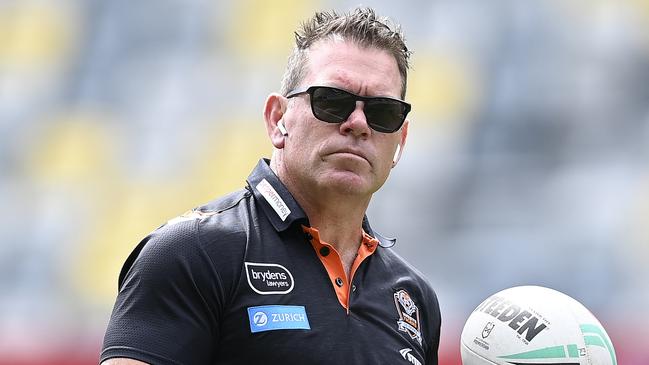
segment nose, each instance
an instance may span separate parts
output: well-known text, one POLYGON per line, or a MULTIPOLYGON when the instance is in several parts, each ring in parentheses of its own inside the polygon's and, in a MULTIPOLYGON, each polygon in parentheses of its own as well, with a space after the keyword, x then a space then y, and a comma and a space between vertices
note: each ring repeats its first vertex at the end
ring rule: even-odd
POLYGON ((344 122, 340 124, 340 132, 343 134, 351 134, 356 137, 360 137, 365 138, 371 134, 371 131, 369 126, 363 109, 365 104, 361 101, 357 101, 355 110, 351 113, 349 117, 344 122))

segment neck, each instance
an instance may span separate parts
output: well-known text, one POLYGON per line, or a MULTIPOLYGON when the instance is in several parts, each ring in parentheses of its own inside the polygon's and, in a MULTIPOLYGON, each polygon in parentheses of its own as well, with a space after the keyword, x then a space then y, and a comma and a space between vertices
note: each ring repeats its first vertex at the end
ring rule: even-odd
POLYGON ((351 250, 355 253, 361 241, 362 233, 362 221, 369 203, 369 198, 362 199, 354 196, 344 195, 329 191, 320 191, 316 193, 305 194, 299 189, 289 187, 295 198, 305 212, 311 225, 319 230, 321 239, 329 243, 337 249, 341 254, 347 250, 351 250))
POLYGON ((348 255, 355 256, 362 239, 362 221, 372 196, 359 196, 342 192, 326 187, 322 187, 316 191, 317 187, 310 185, 308 190, 302 187, 298 181, 294 181, 288 174, 283 173, 282 168, 274 163, 274 158, 271 162, 271 167, 291 193, 308 217, 311 226, 318 229, 321 239, 335 247, 342 256, 348 255))
POLYGON ((324 195, 319 199, 303 199, 298 193, 295 197, 298 202, 303 208, 309 219, 310 225, 319 230, 319 235, 321 240, 332 245, 339 254, 347 279, 350 280, 351 276, 351 269, 355 260, 362 241, 362 220, 369 201, 351 204, 348 198, 344 199, 338 199, 324 195), (323 200, 327 203, 322 204, 323 200))
POLYGON ((298 202, 303 208, 309 219, 311 226, 319 230, 321 239, 329 243, 333 246, 340 252, 350 249, 356 252, 361 241, 362 233, 362 222, 367 206, 368 202, 362 201, 350 205, 349 197, 339 197, 323 195, 320 199, 312 199, 296 198, 298 202), (327 202, 324 205, 323 200, 327 202))

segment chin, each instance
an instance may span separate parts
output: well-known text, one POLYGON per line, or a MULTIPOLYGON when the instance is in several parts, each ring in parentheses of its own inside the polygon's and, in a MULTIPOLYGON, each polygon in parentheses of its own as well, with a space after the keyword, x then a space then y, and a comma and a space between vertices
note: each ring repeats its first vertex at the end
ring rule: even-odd
POLYGON ((366 178, 368 177, 349 171, 338 171, 328 175, 328 176, 323 179, 323 183, 329 190, 335 190, 336 193, 346 195, 370 195, 376 191, 373 184, 366 178))

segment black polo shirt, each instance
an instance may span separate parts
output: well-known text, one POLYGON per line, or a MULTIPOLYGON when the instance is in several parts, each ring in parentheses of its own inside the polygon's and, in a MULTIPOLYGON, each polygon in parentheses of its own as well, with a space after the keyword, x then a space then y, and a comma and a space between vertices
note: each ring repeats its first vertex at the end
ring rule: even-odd
POLYGON ((267 160, 261 160, 248 179, 246 188, 221 198, 172 220, 146 237, 129 256, 120 274, 118 295, 105 337, 101 360, 117 357, 131 358, 155 364, 436 364, 440 332, 440 313, 436 295, 423 276, 388 247, 395 243, 374 233, 365 218, 363 222, 364 238, 349 280, 346 276, 334 247, 319 239, 317 229, 310 227, 306 215, 269 167, 267 160))

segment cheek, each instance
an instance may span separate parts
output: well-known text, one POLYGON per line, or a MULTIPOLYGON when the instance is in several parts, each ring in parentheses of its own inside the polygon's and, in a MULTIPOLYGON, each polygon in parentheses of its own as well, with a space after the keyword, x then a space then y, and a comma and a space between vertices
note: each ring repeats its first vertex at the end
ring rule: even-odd
POLYGON ((395 156, 396 146, 399 140, 392 138, 386 138, 386 140, 381 141, 379 149, 379 157, 382 163, 386 164, 391 165, 393 160, 395 156))
POLYGON ((380 170, 381 168, 381 173, 384 177, 386 180, 389 175, 392 169, 393 165, 392 160, 393 162, 393 159, 391 155, 387 157, 381 161, 381 165, 380 170))
POLYGON ((309 118, 305 118, 303 119, 294 121, 294 132, 292 138, 293 149, 301 155, 305 157, 309 155, 317 156, 323 149, 326 149, 326 145, 331 139, 332 134, 336 132, 331 130, 333 125, 328 125, 320 121, 309 118))
POLYGON ((316 129, 309 125, 309 122, 305 120, 301 120, 296 122, 293 128, 288 131, 289 135, 289 139, 285 147, 286 151, 291 157, 293 159, 297 159, 296 163, 301 165, 306 164, 317 158, 323 139, 318 133, 316 129))
POLYGON ((374 162, 374 172, 379 180, 385 180, 389 174, 392 168, 393 153, 391 148, 382 148, 376 156, 377 157, 374 162))

